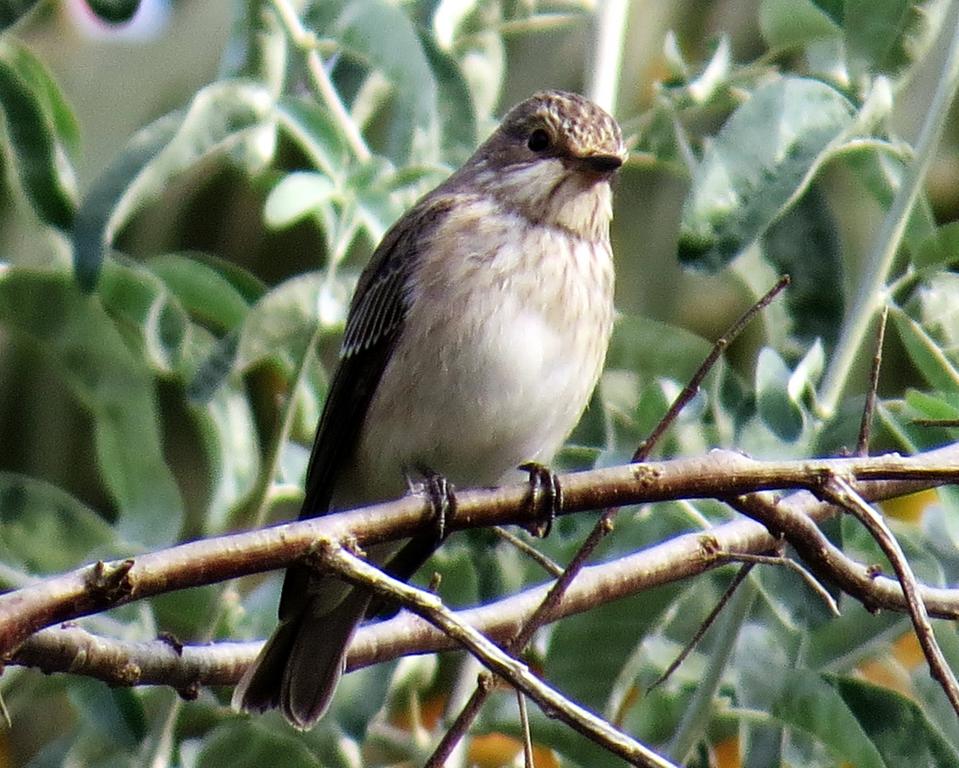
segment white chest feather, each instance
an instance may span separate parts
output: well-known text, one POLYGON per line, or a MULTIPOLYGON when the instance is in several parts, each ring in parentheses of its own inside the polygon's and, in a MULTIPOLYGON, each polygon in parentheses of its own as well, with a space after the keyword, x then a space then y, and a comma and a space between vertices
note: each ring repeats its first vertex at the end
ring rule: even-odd
POLYGON ((613 276, 608 242, 591 243, 556 227, 530 226, 499 211, 497 216, 476 215, 475 223, 452 219, 450 246, 420 266, 403 330, 371 404, 357 454, 352 481, 366 485, 373 496, 402 491, 402 472, 426 468, 442 473, 459 486, 496 484, 523 461, 549 461, 578 421, 599 376, 611 332, 613 276))

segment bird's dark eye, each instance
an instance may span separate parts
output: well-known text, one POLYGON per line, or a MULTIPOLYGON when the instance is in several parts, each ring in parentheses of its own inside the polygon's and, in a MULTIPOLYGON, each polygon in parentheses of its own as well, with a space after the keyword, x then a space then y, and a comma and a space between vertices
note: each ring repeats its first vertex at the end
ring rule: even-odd
POLYGON ((550 135, 545 129, 537 128, 530 133, 527 141, 527 145, 530 150, 536 152, 542 152, 549 148, 551 144, 551 139, 550 135))

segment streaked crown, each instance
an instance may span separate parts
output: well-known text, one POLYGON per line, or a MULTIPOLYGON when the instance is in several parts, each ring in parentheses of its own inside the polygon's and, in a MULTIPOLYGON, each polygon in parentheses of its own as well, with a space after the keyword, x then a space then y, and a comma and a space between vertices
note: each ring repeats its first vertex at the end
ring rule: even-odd
POLYGON ((486 196, 505 209, 518 213, 532 223, 562 228, 579 237, 606 241, 608 234, 608 225, 612 215, 610 179, 626 159, 627 153, 618 124, 606 111, 582 96, 563 91, 543 91, 522 102, 507 113, 499 127, 461 168, 440 188, 439 192, 486 196))
POLYGON ((575 93, 554 90, 539 92, 515 107, 503 118, 500 131, 531 141, 534 133, 539 128, 549 134, 544 138, 554 142, 553 151, 573 158, 606 157, 625 160, 626 152, 619 125, 607 112, 594 103, 575 93))

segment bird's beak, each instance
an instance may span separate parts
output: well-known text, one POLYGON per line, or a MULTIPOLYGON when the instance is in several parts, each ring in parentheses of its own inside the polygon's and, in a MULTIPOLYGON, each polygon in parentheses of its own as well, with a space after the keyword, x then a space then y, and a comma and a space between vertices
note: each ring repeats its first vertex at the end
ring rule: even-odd
POLYGON ((610 154, 593 154, 576 159, 576 163, 582 170, 601 175, 608 175, 612 173, 622 166, 624 160, 623 156, 610 154))

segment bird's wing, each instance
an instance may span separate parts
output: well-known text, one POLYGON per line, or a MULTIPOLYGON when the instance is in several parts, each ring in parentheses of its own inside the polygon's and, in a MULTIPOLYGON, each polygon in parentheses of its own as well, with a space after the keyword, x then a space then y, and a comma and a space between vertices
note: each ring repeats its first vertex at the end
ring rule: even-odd
MULTIPOLYGON (((351 458, 360 436, 368 408, 394 348, 397 335, 401 332, 406 310, 407 282, 447 205, 444 201, 427 198, 403 217, 387 232, 360 278, 350 306, 339 362, 329 388, 317 429, 306 475, 305 494, 299 517, 303 519, 327 514, 337 480, 344 466, 351 458)), ((311 575, 309 569, 294 565, 287 570, 278 611, 281 621, 296 616, 307 599, 311 575)))
POLYGON ((427 198, 402 218, 387 232, 360 278, 351 305, 346 325, 339 364, 331 382, 317 430, 306 476, 305 496, 300 515, 301 519, 325 514, 328 510, 336 481, 346 461, 350 459, 361 433, 367 410, 395 346, 395 340, 402 328, 406 310, 408 280, 420 258, 420 253, 445 212, 449 209, 450 201, 444 198, 427 198))

